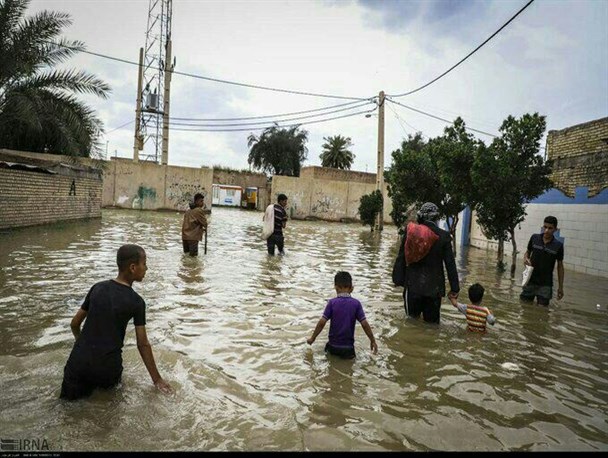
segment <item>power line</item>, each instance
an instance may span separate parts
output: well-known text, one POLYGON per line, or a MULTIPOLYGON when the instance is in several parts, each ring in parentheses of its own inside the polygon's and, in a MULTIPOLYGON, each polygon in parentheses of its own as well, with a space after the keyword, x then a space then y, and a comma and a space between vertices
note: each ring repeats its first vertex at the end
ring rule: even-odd
MULTIPOLYGON (((448 120, 412 107, 406 105, 399 102, 393 100, 389 98, 388 100, 392 103, 396 104, 405 108, 433 118, 444 122, 450 124, 454 122, 449 120, 448 120)), ((465 129, 469 130, 496 138, 499 136, 486 132, 480 130, 465 126, 465 129)))
MULTIPOLYGON (((350 102, 313 109, 287 113, 246 117, 223 118, 199 118, 177 117, 170 117, 174 120, 189 121, 201 121, 218 122, 231 121, 248 120, 270 118, 275 118, 321 111, 328 110, 334 108, 357 104, 361 102, 358 100, 350 102)), ((375 99, 372 97, 367 101, 371 102, 375 99)))
MULTIPOLYGON (((202 80, 256 89, 307 96, 351 100, 356 100, 361 101, 370 99, 368 97, 355 97, 309 92, 270 87, 266 86, 243 83, 216 78, 208 77, 200 75, 172 70, 171 73, 175 75, 180 75, 202 80)), ((135 66, 139 66, 139 63, 103 54, 72 47, 59 43, 45 41, 46 42, 58 46, 95 56, 135 66)), ((149 68, 160 70, 160 68, 150 66, 149 68)))
POLYGON ((432 84, 446 75, 466 60, 482 47, 501 31, 509 24, 531 4, 535 1, 531 0, 523 7, 502 26, 475 49, 457 63, 440 75, 434 79, 427 83, 415 89, 408 92, 403 93, 389 96, 396 98, 409 95, 419 91, 427 87, 432 84))
POLYGON ((134 122, 134 120, 131 120, 117 127, 112 129, 105 133, 105 135, 107 135, 128 125, 134 122))
POLYGON ((340 112, 347 111, 362 107, 370 104, 372 102, 365 102, 365 103, 326 112, 285 119, 279 119, 262 121, 238 123, 218 124, 205 124, 181 122, 172 122, 177 118, 171 118, 170 125, 191 126, 198 127, 231 127, 268 124, 274 122, 281 122, 298 121, 302 119, 314 118, 340 112))
POLYGON ((403 119, 399 115, 393 107, 392 105, 388 104, 387 106, 389 107, 398 121, 402 129, 406 135, 410 135, 409 134, 406 130, 403 124, 405 123, 407 125, 415 132, 413 133, 419 133, 426 138, 430 138, 424 134, 420 129, 418 129, 403 119))
MULTIPOLYGON (((325 119, 311 121, 286 125, 280 125, 277 123, 271 124, 264 127, 245 128, 229 129, 212 129, 180 128, 170 127, 170 130, 175 131, 204 132, 225 132, 248 131, 264 130, 270 127, 286 128, 304 125, 320 123, 359 115, 373 112, 376 108, 369 110, 364 110, 357 112, 325 119)), ((223 127, 222 125, 217 127, 223 127)))
MULTIPOLYGON (((436 119, 442 121, 446 123, 452 124, 454 122, 449 120, 442 118, 412 107, 408 106, 396 101, 387 98, 390 102, 401 106, 419 113, 436 119)), ((493 137, 493 138, 497 138, 500 136, 486 132, 473 128, 465 126, 465 129, 493 137)), ((539 145, 539 149, 547 149, 544 147, 539 145)))

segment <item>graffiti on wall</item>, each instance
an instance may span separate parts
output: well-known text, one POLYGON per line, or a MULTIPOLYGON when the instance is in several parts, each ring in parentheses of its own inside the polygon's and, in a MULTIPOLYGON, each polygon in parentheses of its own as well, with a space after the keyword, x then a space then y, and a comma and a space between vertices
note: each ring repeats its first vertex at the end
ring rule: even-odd
POLYGON ((315 201, 312 205, 311 210, 312 215, 323 214, 332 214, 337 212, 341 210, 342 204, 341 199, 332 198, 328 196, 322 196, 315 201))
POLYGON ((197 185, 182 183, 172 183, 167 187, 166 194, 167 203, 173 204, 171 206, 179 210, 185 211, 189 209, 189 203, 193 201, 193 198, 196 193, 201 193, 205 198, 205 207, 209 209, 211 203, 207 197, 208 193, 205 188, 197 185))
POLYGON ((148 188, 143 186, 139 186, 137 193, 133 200, 132 205, 132 209, 143 209, 145 200, 147 199, 151 201, 155 201, 157 196, 156 190, 153 188, 148 188))

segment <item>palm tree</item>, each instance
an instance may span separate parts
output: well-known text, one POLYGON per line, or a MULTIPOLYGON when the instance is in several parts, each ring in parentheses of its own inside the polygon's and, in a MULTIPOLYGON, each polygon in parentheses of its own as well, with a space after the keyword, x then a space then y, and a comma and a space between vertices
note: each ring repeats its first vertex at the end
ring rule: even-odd
POLYGON ((0 0, 0 147, 87 157, 100 150, 97 139, 104 127, 93 110, 78 99, 75 94, 92 94, 106 99, 111 89, 105 82, 84 71, 54 69, 56 65, 63 62, 85 48, 81 41, 70 41, 59 37, 61 30, 72 23, 67 13, 43 11, 25 19, 24 15, 30 0, 0 0))
POLYGON ((348 148, 352 147, 353 145, 350 137, 344 137, 340 135, 329 137, 324 137, 325 143, 322 145, 323 151, 320 157, 322 163, 322 167, 329 167, 347 170, 350 170, 355 157, 355 156, 348 148))

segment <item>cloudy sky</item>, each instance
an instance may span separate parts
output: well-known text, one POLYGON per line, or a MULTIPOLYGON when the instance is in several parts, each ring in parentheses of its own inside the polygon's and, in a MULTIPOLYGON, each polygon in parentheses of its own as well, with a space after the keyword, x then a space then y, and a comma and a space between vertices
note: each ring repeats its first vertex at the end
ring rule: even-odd
MULTIPOLYGON (((299 91, 359 98, 375 97, 382 90, 393 95, 404 93, 425 84, 452 66, 500 27, 528 1, 524 0, 351 0, 240 1, 232 0, 173 0, 173 49, 178 71, 249 84, 299 91)), ((414 94, 396 99, 402 103, 446 119, 462 116, 469 127, 496 134, 504 117, 535 111, 547 116, 547 130, 560 129, 608 115, 608 0, 536 0, 494 39, 444 78, 414 94)), ((204 118, 225 118, 262 116, 303 111, 346 103, 351 100, 315 97, 252 89, 175 75, 172 82, 171 117, 204 118)), ((73 23, 64 36, 86 42, 87 50, 137 62, 139 49, 144 45, 149 0, 32 0, 28 13, 46 9, 70 13, 73 23)), ((105 124, 108 154, 132 158, 133 122, 122 129, 112 130, 134 119, 137 67, 81 53, 68 64, 94 73, 112 85, 112 96, 105 101, 86 96, 105 124)), ((218 165, 247 169, 247 137, 252 131, 223 132, 170 132, 169 164, 185 166, 218 165)), ((301 126, 309 132, 307 165, 319 165, 323 137, 340 134, 351 138, 356 157, 353 170, 376 171, 377 117, 360 115, 301 126)), ((445 123, 390 103, 386 107, 385 166, 390 166, 390 152, 399 147, 404 136, 419 131, 430 137, 442 134, 445 123)), ((368 109, 363 107, 324 116, 333 117, 368 109)), ((492 137, 474 134, 488 143, 492 137)))

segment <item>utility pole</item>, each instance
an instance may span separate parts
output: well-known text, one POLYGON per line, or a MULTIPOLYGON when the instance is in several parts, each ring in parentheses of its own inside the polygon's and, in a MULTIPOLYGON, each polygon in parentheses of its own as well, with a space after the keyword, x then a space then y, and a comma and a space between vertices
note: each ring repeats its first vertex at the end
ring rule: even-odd
POLYGON ((377 216, 377 217, 374 229, 378 231, 383 231, 384 198, 384 111, 385 95, 384 91, 380 91, 378 102, 379 111, 378 116, 378 151, 377 166, 376 189, 379 190, 382 196, 382 209, 377 216))
POLYGON ((172 55, 172 42, 169 35, 167 43, 166 56, 165 82, 164 89, 163 127, 162 134, 162 146, 161 165, 168 165, 169 126, 170 120, 169 118, 170 104, 170 89, 172 73, 176 62, 171 63, 172 55))
POLYGON ((140 131, 141 123, 142 92, 143 70, 144 48, 140 48, 139 58, 138 77, 136 108, 135 131, 134 138, 133 159, 134 163, 139 161, 139 151, 143 149, 143 137, 140 131))

